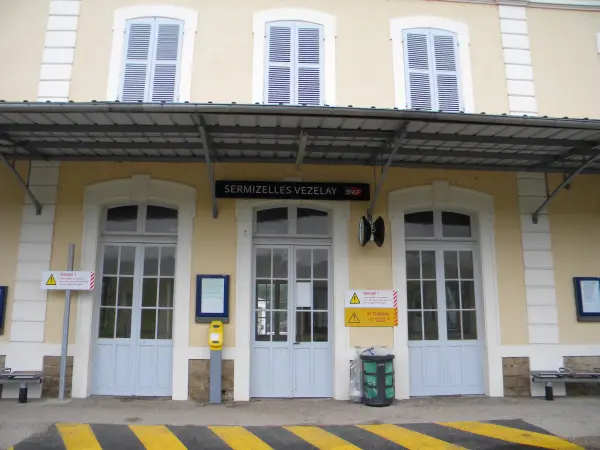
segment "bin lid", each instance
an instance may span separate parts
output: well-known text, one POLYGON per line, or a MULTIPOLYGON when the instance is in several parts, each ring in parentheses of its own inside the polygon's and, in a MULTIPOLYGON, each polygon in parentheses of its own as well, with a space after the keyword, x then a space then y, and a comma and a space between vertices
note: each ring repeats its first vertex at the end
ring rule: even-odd
POLYGON ((361 360, 370 361, 382 361, 380 362, 390 361, 394 360, 394 355, 372 355, 360 354, 361 360))

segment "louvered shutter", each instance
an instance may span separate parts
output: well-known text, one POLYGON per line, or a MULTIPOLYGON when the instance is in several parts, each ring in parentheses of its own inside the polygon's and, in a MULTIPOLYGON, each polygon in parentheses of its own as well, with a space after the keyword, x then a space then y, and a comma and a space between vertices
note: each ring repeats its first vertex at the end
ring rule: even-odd
POLYGON ((457 56, 458 52, 456 36, 451 33, 438 30, 431 30, 431 38, 434 58, 435 86, 437 101, 437 109, 449 112, 458 112, 461 110, 459 77, 457 56))
POLYGON ((275 104, 292 104, 292 25, 278 24, 267 24, 267 54, 266 87, 265 91, 266 95, 266 103, 275 104))
POLYGON ((405 65, 407 92, 407 107, 412 109, 431 110, 433 106, 432 97, 433 88, 429 54, 428 35, 426 31, 414 30, 409 30, 404 32, 404 43, 405 65))
POLYGON ((305 24, 299 23, 296 28, 297 32, 297 50, 296 83, 297 103, 301 105, 307 105, 316 106, 322 104, 322 76, 323 70, 322 45, 323 41, 322 32, 322 27, 310 24, 305 24))
POLYGON ((159 18, 156 21, 156 42, 152 67, 151 88, 151 92, 148 98, 153 102, 173 102, 178 100, 177 96, 178 86, 181 46, 183 34, 183 25, 181 21, 159 18))
POLYGON ((121 88, 120 100, 127 102, 145 101, 146 97, 146 92, 150 77, 150 58, 153 36, 153 19, 139 19, 130 21, 127 24, 125 40, 126 46, 124 60, 123 78, 121 88))

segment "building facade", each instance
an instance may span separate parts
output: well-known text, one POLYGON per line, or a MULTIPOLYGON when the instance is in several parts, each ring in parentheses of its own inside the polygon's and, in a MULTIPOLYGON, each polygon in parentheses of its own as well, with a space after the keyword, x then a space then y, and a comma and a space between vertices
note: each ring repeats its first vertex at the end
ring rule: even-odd
MULTIPOLYGON (((0 341, 0 363, 17 370, 44 370, 48 377, 38 395, 56 395, 64 304, 64 293, 40 289, 41 272, 66 269, 68 243, 76 243, 75 269, 96 271, 97 289, 73 295, 69 340, 69 384, 72 396, 109 395, 205 399, 208 394, 208 325, 195 322, 197 274, 230 275, 230 321, 224 326, 224 397, 242 402, 253 397, 349 397, 349 363, 361 347, 386 346, 396 353, 396 398, 433 395, 541 395, 543 388, 529 383, 529 370, 600 367, 600 323, 578 321, 572 278, 599 276, 597 229, 600 224, 598 169, 585 168, 539 212, 538 208, 561 182, 596 153, 598 130, 588 130, 582 159, 545 157, 551 171, 527 164, 528 158, 500 156, 507 164, 478 167, 471 151, 485 151, 489 142, 473 139, 460 156, 442 156, 443 142, 398 150, 404 158, 379 173, 387 158, 372 151, 357 163, 316 159, 328 142, 311 147, 310 132, 267 143, 243 144, 236 134, 215 142, 212 160, 193 152, 191 138, 171 134, 158 151, 143 147, 161 116, 140 110, 123 111, 122 133, 139 133, 131 141, 102 135, 90 127, 118 125, 102 121, 95 107, 149 104, 255 105, 297 105, 307 111, 349 110, 344 128, 360 128, 359 110, 405 110, 440 111, 460 117, 528 117, 519 139, 504 135, 506 148, 531 135, 544 117, 600 118, 600 6, 595 1, 315 0, 301 2, 176 0, 160 3, 138 0, 1 0, 0 29, 0 98, 19 109, 17 102, 51 102, 60 121, 29 115, 36 127, 0 104, 0 141, 6 164, 0 178, 1 261, 0 284, 8 286, 6 317, 0 341), (383 218, 388 231, 382 247, 358 245, 357 227, 368 206, 365 202, 283 199, 214 198, 214 180, 368 183, 376 200, 372 213, 383 218), (397 290, 399 326, 384 328, 351 328, 344 325, 344 294, 349 290, 397 290), (284 162, 261 161, 274 145, 303 146, 308 153, 292 150, 284 162), (305 305, 296 286, 310 282, 311 302, 305 305), (36 201, 24 194, 15 173, 26 181, 36 201), (35 136, 43 131, 50 134, 43 147, 35 136)), ((433 128, 421 133, 461 134, 464 126, 456 122, 451 132, 433 128)), ((276 108, 259 118, 273 128, 290 126, 268 117, 276 108)), ((236 127, 244 112, 217 126, 236 127)), ((400 127, 395 140, 417 131, 400 127)), ((575 139, 575 132, 560 130, 562 140, 575 139)), ((200 114, 193 125, 205 130, 200 114)), ((17 395, 6 386, 2 397, 17 395)))

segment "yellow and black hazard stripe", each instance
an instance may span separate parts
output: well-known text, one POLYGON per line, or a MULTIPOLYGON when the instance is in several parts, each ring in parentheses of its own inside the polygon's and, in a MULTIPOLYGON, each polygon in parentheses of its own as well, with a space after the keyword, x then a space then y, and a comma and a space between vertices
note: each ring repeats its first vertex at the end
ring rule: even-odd
POLYGON ((395 425, 389 424, 356 425, 348 426, 195 426, 74 424, 61 423, 52 426, 45 433, 28 438, 14 446, 13 450, 31 450, 36 449, 99 450, 104 449, 137 450, 231 449, 238 450, 300 449, 341 449, 345 450, 366 449, 479 449, 515 448, 515 444, 520 448, 532 447, 550 449, 579 449, 583 448, 522 421, 513 421, 428 423, 395 425))

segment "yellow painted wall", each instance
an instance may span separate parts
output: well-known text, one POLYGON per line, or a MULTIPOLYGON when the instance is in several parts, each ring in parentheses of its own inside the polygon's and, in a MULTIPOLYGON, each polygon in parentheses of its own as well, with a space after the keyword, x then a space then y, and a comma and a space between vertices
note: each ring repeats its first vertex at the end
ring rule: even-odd
POLYGON ((45 34, 50 0, 0 0, 0 64, 2 68, 0 72, 0 100, 11 101, 36 100, 45 38, 45 34))
MULTIPOLYGON (((62 163, 61 168, 53 248, 52 268, 62 268, 66 262, 66 248, 69 240, 80 246, 82 238, 82 203, 84 186, 105 180, 129 177, 135 174, 149 174, 154 178, 176 181, 196 187, 198 193, 196 217, 194 227, 192 274, 203 273, 228 273, 232 275, 231 284, 235 287, 236 237, 235 200, 219 200, 219 219, 212 220, 210 198, 204 164, 62 163)), ((384 186, 381 199, 376 206, 375 213, 387 219, 387 192, 404 187, 430 184, 437 180, 448 180, 452 185, 476 189, 490 194, 494 197, 496 228, 496 259, 503 344, 527 344, 527 329, 520 226, 517 202, 516 179, 515 174, 399 169, 392 169, 384 186)), ((382 248, 359 246, 356 237, 356 225, 366 206, 362 204, 352 204, 349 228, 350 288, 392 289, 391 252, 391 241, 389 236, 382 248)), ((216 165, 216 179, 241 179, 276 180, 299 175, 291 165, 252 165, 252 177, 248 176, 247 165, 238 164, 216 165)), ((363 167, 334 167, 304 166, 301 175, 305 181, 341 181, 372 182, 372 169, 363 167)), ((356 328, 350 331, 350 343, 357 346, 376 345, 392 345, 392 329, 373 330, 356 328)), ((53 311, 49 312, 46 336, 47 342, 59 343, 62 320, 62 298, 52 297, 53 311)), ((207 326, 193 323, 194 304, 190 298, 191 324, 190 346, 207 346, 207 326)), ((234 345, 235 301, 235 289, 231 290, 232 322, 225 325, 225 345, 234 345)), ((191 278, 192 298, 195 298, 195 281, 191 278)))
MULTIPOLYGON (((335 16, 337 20, 336 57, 336 88, 338 105, 394 107, 394 89, 389 22, 392 18, 416 15, 431 15, 460 21, 469 25, 471 42, 471 56, 476 112, 507 113, 507 95, 497 7, 490 5, 464 4, 416 0, 391 1, 387 0, 311 0, 297 1, 255 0, 251 2, 240 0, 170 0, 170 4, 197 10, 199 19, 194 52, 193 80, 191 98, 195 102, 252 102, 253 12, 280 7, 313 9, 335 16)), ((147 0, 84 0, 82 4, 70 95, 73 101, 105 100, 112 40, 113 14, 117 8, 138 4, 146 4, 147 0)))
MULTIPOLYGON (((19 244, 21 229, 21 224, 25 194, 14 177, 5 166, 0 165, 0 247, 1 251, 0 266, 0 285, 8 285, 8 300, 5 320, 4 333, 0 337, 0 343, 9 342, 12 313, 12 306, 19 244)), ((19 164, 17 168, 22 176, 27 177, 27 164, 19 164)))
MULTIPOLYGON (((596 176, 578 176, 574 181, 570 190, 563 190, 558 194, 550 205, 549 214, 555 276, 555 282, 558 310, 560 344, 600 344, 600 323, 581 323, 577 321, 573 283, 572 278, 576 276, 600 276, 600 243, 597 237, 600 229, 600 179, 596 176)), ((553 187, 560 182, 560 177, 555 177, 551 179, 553 187)))
POLYGON ((539 114, 560 117, 579 117, 600 118, 600 113, 600 58, 596 45, 596 34, 600 32, 600 12, 556 10, 536 8, 527 8, 527 14, 535 87, 539 114))

